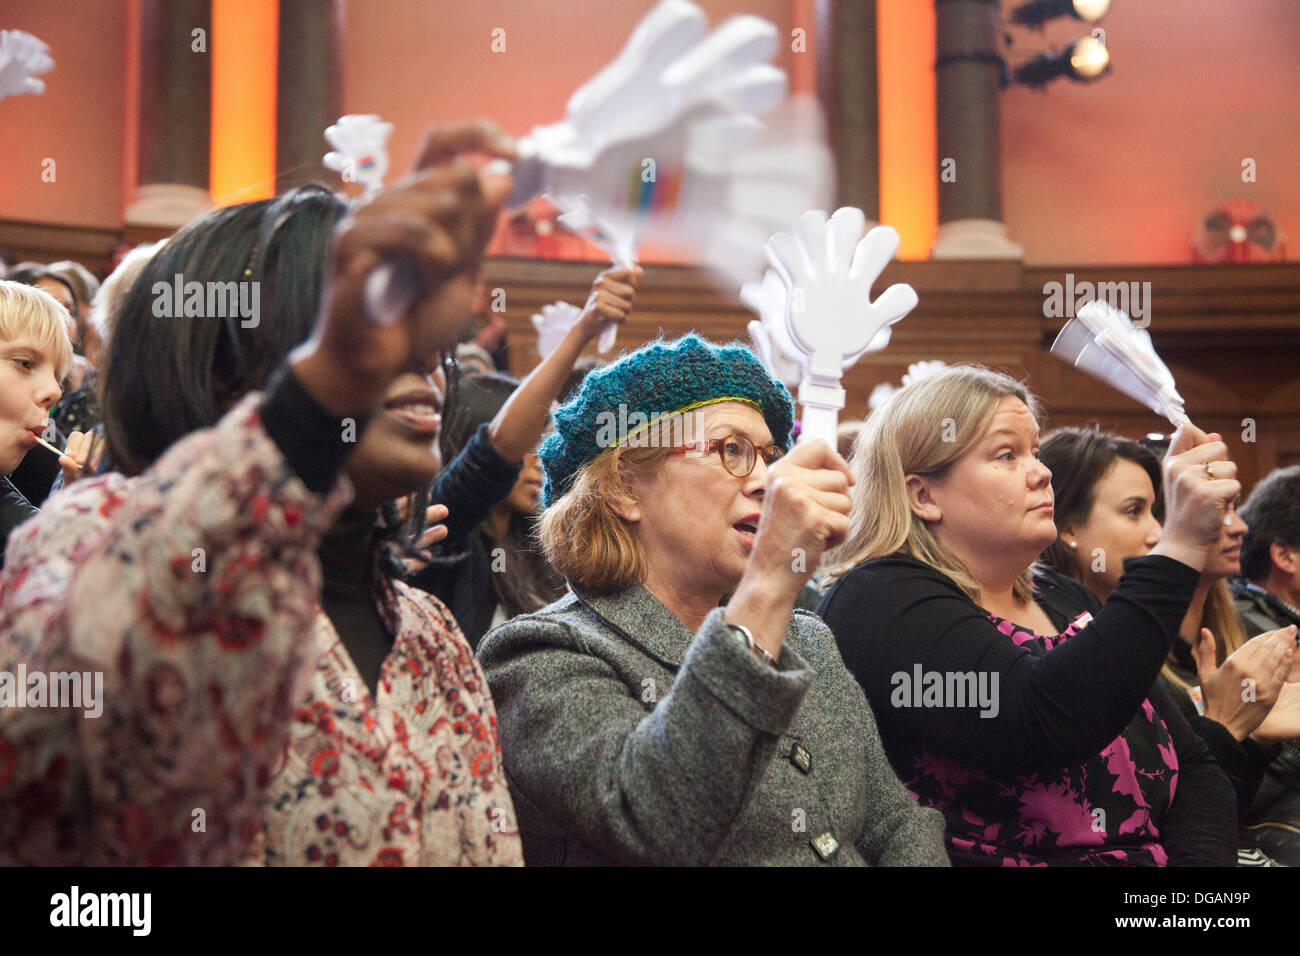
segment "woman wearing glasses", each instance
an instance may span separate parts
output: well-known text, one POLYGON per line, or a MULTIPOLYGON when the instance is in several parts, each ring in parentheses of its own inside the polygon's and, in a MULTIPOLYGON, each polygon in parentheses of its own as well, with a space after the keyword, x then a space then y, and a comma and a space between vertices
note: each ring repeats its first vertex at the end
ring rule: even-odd
POLYGON ((813 614, 794 610, 794 601, 825 549, 843 539, 852 480, 844 461, 821 441, 785 453, 793 419, 789 393, 742 347, 717 347, 693 335, 651 344, 590 375, 578 395, 556 413, 556 431, 539 449, 545 476, 541 540, 548 557, 569 582, 570 594, 538 613, 520 616, 488 633, 478 651, 498 709, 505 766, 519 817, 526 861, 533 864, 946 865, 940 818, 918 806, 887 764, 866 699, 842 664, 829 630, 813 614))

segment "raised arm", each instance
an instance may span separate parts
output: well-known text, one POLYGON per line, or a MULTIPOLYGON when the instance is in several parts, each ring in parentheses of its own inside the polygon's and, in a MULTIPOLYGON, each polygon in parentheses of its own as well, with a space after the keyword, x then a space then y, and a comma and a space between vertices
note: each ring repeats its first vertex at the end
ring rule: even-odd
POLYGON ((535 450, 546 424, 550 409, 586 344, 610 323, 623 324, 632 308, 636 288, 642 276, 641 267, 608 269, 598 275, 582 314, 555 350, 526 376, 489 425, 489 437, 493 448, 506 462, 521 462, 526 454, 535 450))
POLYGON ((448 507, 447 534, 438 551, 445 556, 463 554, 469 533, 485 519, 493 506, 507 497, 518 478, 525 455, 535 449, 545 428, 550 408, 587 342, 609 323, 622 323, 631 309, 636 285, 642 273, 638 266, 635 270, 613 269, 602 272, 594 282, 586 308, 559 346, 527 375, 490 423, 479 427, 454 460, 440 474, 431 488, 431 499, 448 507))
POLYGON ((895 556, 866 563, 838 580, 819 610, 833 630, 846 664, 865 689, 886 740, 895 739, 1006 772, 1078 763, 1097 753, 1123 729, 1149 690, 1177 632, 1210 551, 1216 546, 1227 506, 1240 492, 1235 466, 1218 434, 1207 435, 1189 423, 1178 430, 1162 465, 1167 518, 1160 541, 1149 555, 1125 562, 1126 573, 1094 620, 1069 640, 1038 657, 1017 645, 992 624, 985 612, 946 576, 916 559, 895 556), (942 682, 954 674, 982 675, 990 687, 997 680, 996 708, 917 706, 910 685, 933 674, 942 682))
POLYGON ((522 462, 508 462, 494 449, 489 437, 489 425, 483 424, 473 434, 457 456, 435 479, 430 492, 430 502, 444 504, 449 512, 445 524, 447 532, 435 552, 444 556, 462 555, 466 550, 469 535, 488 515, 494 505, 508 497, 522 470, 522 462))
MULTIPOLYGON (((966 595, 942 574, 910 558, 884 559, 855 570, 836 583, 819 610, 835 634, 845 664, 863 686, 887 741, 894 732, 908 741, 970 762, 1011 771, 1070 765, 1095 755, 1122 731, 1148 693, 1181 622, 1198 579, 1197 572, 1167 557, 1149 556, 1132 560, 1110 600, 1085 629, 1039 658, 1011 642, 966 595), (984 673, 989 684, 997 680, 997 708, 895 706, 895 697, 915 681, 918 666, 922 674, 984 673)), ((901 703, 913 703, 910 689, 901 703)))

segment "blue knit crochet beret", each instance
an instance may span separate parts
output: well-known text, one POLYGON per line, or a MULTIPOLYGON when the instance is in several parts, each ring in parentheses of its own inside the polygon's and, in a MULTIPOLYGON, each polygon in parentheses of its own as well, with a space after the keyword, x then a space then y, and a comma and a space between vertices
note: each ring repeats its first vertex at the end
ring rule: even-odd
POLYGON ((759 408, 775 442, 788 450, 793 419, 793 403, 788 389, 769 374, 752 350, 738 344, 718 346, 692 333, 674 341, 657 340, 590 373, 579 392, 555 413, 555 430, 541 445, 538 452, 544 472, 542 500, 547 507, 570 489, 578 471, 609 447, 626 443, 629 436, 687 409, 728 400, 741 400, 759 408))

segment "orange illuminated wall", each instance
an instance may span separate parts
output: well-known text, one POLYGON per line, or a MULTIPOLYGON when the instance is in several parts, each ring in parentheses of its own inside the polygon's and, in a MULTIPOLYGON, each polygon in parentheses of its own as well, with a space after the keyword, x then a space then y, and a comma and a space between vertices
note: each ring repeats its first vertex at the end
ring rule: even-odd
MULTIPOLYGON (((1092 85, 1058 81, 1041 93, 1015 85, 1003 92, 1001 118, 1004 217, 1012 238, 1024 245, 1027 264, 1190 263, 1191 242, 1205 216, 1221 201, 1241 197, 1258 203, 1287 237, 1289 258, 1295 261, 1300 243, 1300 57, 1296 57, 1296 39, 1300 37, 1300 4, 1294 0, 1251 0, 1247 3, 1212 0, 1180 0, 1176 3, 1115 2, 1103 22, 1112 59, 1112 73, 1092 85), (1242 181, 1244 158, 1257 162, 1255 182, 1242 181)), ((1016 46, 1062 46, 1087 30, 1079 22, 1064 18, 1048 24, 1043 38, 1016 29, 1016 46)))
POLYGON ((141 0, 128 0, 125 7, 126 21, 126 32, 123 53, 124 105, 124 133, 122 175, 122 194, 129 203, 137 188, 139 147, 138 149, 140 118, 141 36, 142 15, 141 0))
POLYGON ((45 93, 10 96, 0 100, 0 219, 93 228, 120 228, 123 216, 124 89, 123 64, 127 25, 126 4, 115 2, 51 3, 47 0, 1 0, 0 28, 29 32, 48 45, 56 66, 43 76, 45 93))
POLYGON ((275 196, 275 154, 277 49, 279 8, 278 0, 212 0, 211 75, 211 119, 210 192, 216 205, 225 205, 275 196))
POLYGON ((896 229, 900 236, 899 259, 928 259, 937 226, 938 194, 934 63, 936 44, 934 4, 923 0, 877 0, 877 44, 879 101, 880 221, 896 229))
POLYGON ((816 34, 816 12, 813 0, 792 0, 792 28, 783 32, 781 42, 791 48, 789 75, 789 89, 792 94, 816 95, 816 65, 817 57, 816 34), (804 29, 804 48, 802 52, 795 53, 792 32, 793 28, 804 29))

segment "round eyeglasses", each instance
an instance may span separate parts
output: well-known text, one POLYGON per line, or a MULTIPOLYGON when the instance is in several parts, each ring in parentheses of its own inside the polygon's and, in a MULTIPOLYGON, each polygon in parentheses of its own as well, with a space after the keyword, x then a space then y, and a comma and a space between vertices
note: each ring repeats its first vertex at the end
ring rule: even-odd
POLYGON ((747 435, 733 434, 723 438, 703 440, 673 447, 669 450, 673 454, 684 454, 688 451, 699 451, 705 454, 716 452, 726 470, 734 476, 744 478, 751 473, 760 456, 769 468, 784 456, 784 448, 775 444, 757 446, 747 435))

